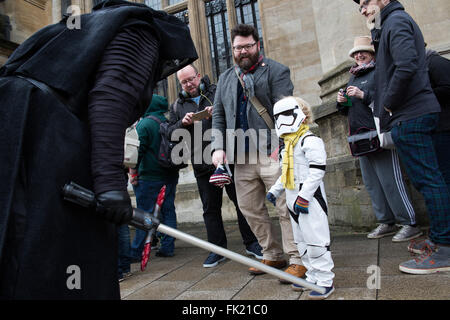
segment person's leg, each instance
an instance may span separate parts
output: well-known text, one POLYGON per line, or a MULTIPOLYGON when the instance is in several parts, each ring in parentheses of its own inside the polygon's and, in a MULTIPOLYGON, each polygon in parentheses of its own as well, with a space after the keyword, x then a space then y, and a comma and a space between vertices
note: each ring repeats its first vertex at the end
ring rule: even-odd
MULTIPOLYGON (((294 238, 290 215, 286 203, 286 196, 284 191, 281 196, 277 198, 276 205, 281 231, 283 249, 285 253, 289 255, 289 264, 294 265, 303 265, 302 261, 299 254, 298 249, 295 243, 294 238)), ((259 174, 265 185, 268 190, 274 185, 281 174, 281 169, 278 162, 270 158, 268 158, 261 162, 259 169, 259 174)))
POLYGON ((437 132, 433 135, 432 140, 433 138, 433 144, 435 148, 439 167, 440 170, 449 189, 450 189, 450 154, 449 150, 450 142, 450 131, 444 131, 442 132, 437 132))
POLYGON ((333 260, 331 256, 330 245, 330 235, 327 215, 315 197, 309 202, 309 214, 299 214, 299 227, 304 240, 307 245, 307 255, 310 269, 316 284, 325 287, 331 287, 333 284, 334 274, 332 270, 334 266, 333 260))
MULTIPOLYGON (((175 206, 174 202, 175 202, 176 189, 178 181, 178 177, 173 179, 172 179, 165 182, 166 187, 165 196, 164 202, 161 209, 161 223, 176 230, 177 226, 177 220, 175 206)), ((158 251, 158 255, 167 256, 173 256, 174 252, 174 248, 175 238, 162 233, 160 247, 158 251)))
POLYGON ((123 224, 125 225, 118 226, 118 265, 118 279, 122 279, 124 275, 130 272, 131 257, 130 256, 131 249, 130 242, 130 234, 128 224, 123 224))
POLYGON ((227 240, 223 223, 221 210, 223 190, 209 183, 210 174, 208 174, 203 176, 197 177, 197 184, 203 206, 203 217, 207 233, 207 237, 208 241, 216 245, 226 248, 227 246, 227 240))
MULTIPOLYGON (((153 212, 155 206, 156 200, 160 190, 163 185, 161 182, 157 183, 151 181, 139 180, 138 185, 133 187, 135 193, 137 206, 138 208, 147 212, 153 212)), ((136 229, 136 233, 131 245, 131 253, 132 259, 136 260, 140 260, 145 241, 147 235, 146 231, 140 229, 136 229)))
POLYGON ((271 261, 278 261, 283 259, 283 252, 279 243, 275 236, 276 231, 272 223, 265 203, 266 187, 261 179, 260 180, 258 165, 248 164, 235 164, 235 181, 237 198, 239 206, 251 229, 263 249, 263 259, 271 261))
POLYGON ((422 235, 422 231, 416 226, 416 221, 415 212, 404 183, 400 165, 400 161, 396 150, 389 150, 375 155, 372 159, 373 166, 383 189, 382 191, 385 197, 384 201, 388 204, 394 215, 396 222, 403 227, 393 236, 392 241, 397 242, 409 241, 422 235))
POLYGON ((398 223, 402 225, 415 225, 416 221, 415 212, 405 185, 400 165, 400 160, 396 150, 388 150, 386 154, 376 158, 374 162, 376 172, 381 182, 386 199, 398 223))
MULTIPOLYGON (((389 206, 385 195, 383 191, 383 187, 377 174, 377 172, 374 166, 375 159, 374 159, 377 155, 371 156, 365 156, 359 157, 360 166, 363 182, 366 189, 371 198, 373 211, 374 211, 376 218, 379 223, 391 225, 395 224, 395 217, 391 210, 389 206)), ((382 155, 386 155, 389 151, 384 151, 379 154, 382 155)))
POLYGON ((391 133, 399 155, 414 186, 424 197, 428 211, 430 222, 430 232, 429 236, 433 243, 450 245, 450 195, 449 190, 439 169, 436 153, 433 145, 431 135, 436 126, 438 118, 438 114, 431 114, 404 122, 393 127, 391 133))
MULTIPOLYGON (((239 207, 237 200, 236 190, 234 182, 224 187, 229 198, 233 203, 235 207, 238 221, 239 230, 241 234, 243 241, 244 245, 247 246, 257 241, 256 237, 252 231, 247 221, 243 215, 239 207)), ((230 170, 234 173, 234 166, 230 166, 230 170)))

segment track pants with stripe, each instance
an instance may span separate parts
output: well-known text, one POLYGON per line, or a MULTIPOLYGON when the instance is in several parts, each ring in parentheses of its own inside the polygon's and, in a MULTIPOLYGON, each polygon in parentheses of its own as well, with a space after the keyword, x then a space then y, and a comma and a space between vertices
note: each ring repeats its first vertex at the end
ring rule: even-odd
POLYGON ((416 223, 415 212, 409 198, 403 179, 400 166, 399 158, 396 150, 385 150, 381 152, 365 156, 359 158, 362 176, 364 184, 371 198, 373 209, 379 223, 393 224, 396 223, 403 225, 411 225, 416 223))

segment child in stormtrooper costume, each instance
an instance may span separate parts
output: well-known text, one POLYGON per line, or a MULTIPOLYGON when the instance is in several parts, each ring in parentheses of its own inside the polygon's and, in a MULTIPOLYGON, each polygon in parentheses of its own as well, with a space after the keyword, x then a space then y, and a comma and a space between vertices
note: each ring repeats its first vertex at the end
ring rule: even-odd
MULTIPOLYGON (((285 147, 281 153, 282 159, 282 173, 275 185, 271 187, 267 195, 267 199, 275 204, 277 197, 281 195, 282 191, 286 190, 286 203, 290 212, 295 242, 303 262, 308 271, 306 273, 306 280, 319 286, 325 287, 325 294, 313 291, 309 294, 308 299, 325 299, 334 292, 333 280, 334 276, 332 269, 334 265, 329 249, 330 237, 327 214, 327 203, 323 180, 325 173, 327 155, 322 139, 310 132, 308 124, 312 123, 310 106, 304 101, 296 97, 288 97, 276 102, 273 111, 276 122, 276 134, 284 140, 285 147)), ((297 291, 304 291, 303 287, 293 284, 293 289, 297 291)))

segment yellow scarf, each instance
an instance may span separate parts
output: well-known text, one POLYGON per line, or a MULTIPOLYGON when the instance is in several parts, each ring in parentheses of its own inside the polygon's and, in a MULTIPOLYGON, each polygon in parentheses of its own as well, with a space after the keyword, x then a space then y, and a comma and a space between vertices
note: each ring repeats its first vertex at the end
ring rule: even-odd
POLYGON ((294 148, 297 143, 301 137, 309 130, 309 126, 305 124, 302 124, 297 132, 288 134, 285 134, 280 137, 284 139, 285 147, 285 153, 283 158, 281 182, 283 183, 284 188, 289 189, 295 189, 294 176, 294 148))

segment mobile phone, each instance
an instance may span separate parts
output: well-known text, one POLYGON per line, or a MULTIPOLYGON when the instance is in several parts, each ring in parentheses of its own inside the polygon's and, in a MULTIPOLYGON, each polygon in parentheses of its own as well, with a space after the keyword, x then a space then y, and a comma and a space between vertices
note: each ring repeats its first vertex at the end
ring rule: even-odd
POLYGON ((210 115, 208 111, 206 110, 204 110, 193 114, 192 119, 192 121, 200 121, 209 117, 210 115))

